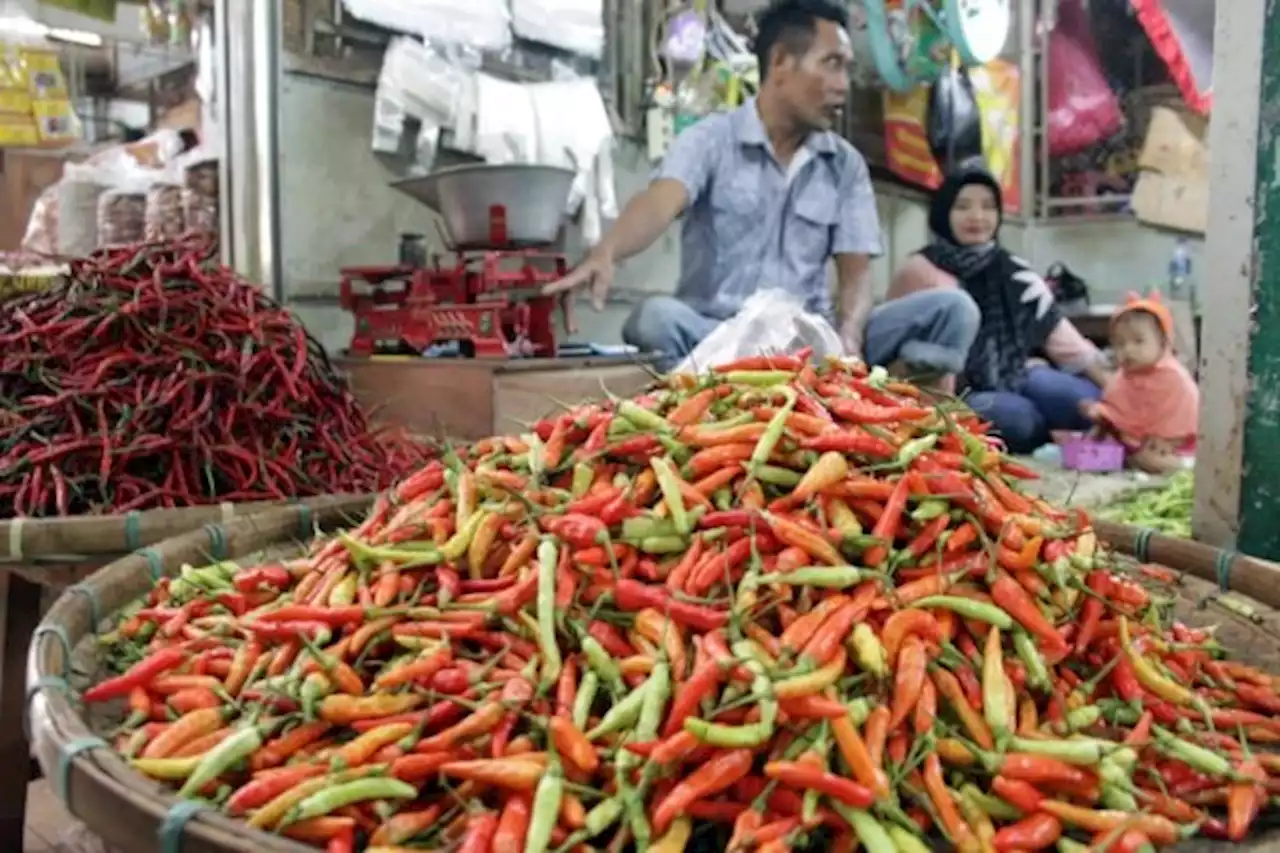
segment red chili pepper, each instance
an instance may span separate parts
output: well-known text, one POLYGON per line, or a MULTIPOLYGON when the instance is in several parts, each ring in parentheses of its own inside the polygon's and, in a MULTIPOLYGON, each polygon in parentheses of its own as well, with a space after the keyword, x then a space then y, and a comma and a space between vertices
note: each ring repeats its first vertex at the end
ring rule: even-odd
POLYGON ((122 675, 101 682, 87 689, 82 696, 84 703, 91 704, 125 696, 136 686, 145 686, 159 675, 177 668, 185 661, 187 653, 180 647, 173 646, 158 650, 134 665, 122 675))
POLYGON ((1002 828, 996 832, 993 840, 994 848, 999 853, 1011 853, 1015 851, 1033 851, 1045 849, 1056 843, 1062 834, 1062 823, 1054 816, 1040 812, 1032 814, 1018 822, 1002 828))
POLYGON ((877 799, 872 790, 851 780, 833 774, 816 767, 797 762, 783 761, 774 761, 765 765, 764 772, 767 777, 793 787, 814 790, 850 806, 863 809, 870 808, 877 799))

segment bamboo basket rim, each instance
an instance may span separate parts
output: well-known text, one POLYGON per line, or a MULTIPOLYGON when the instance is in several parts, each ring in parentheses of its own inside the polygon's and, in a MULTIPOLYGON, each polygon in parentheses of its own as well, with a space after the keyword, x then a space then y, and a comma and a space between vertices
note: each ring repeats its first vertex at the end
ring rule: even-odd
POLYGON ((373 501, 373 496, 332 497, 316 506, 279 507, 172 538, 111 563, 62 594, 46 614, 31 641, 27 663, 26 721, 38 761, 67 810, 110 844, 126 850, 158 849, 165 853, 225 853, 252 849, 272 853, 314 853, 315 848, 277 835, 249 831, 243 822, 179 797, 171 791, 133 771, 87 723, 71 700, 71 690, 64 677, 71 670, 73 649, 100 626, 100 619, 118 610, 152 584, 158 571, 172 575, 184 564, 203 560, 212 539, 226 543, 227 558, 241 557, 285 542, 303 529, 327 529, 355 522, 373 501))
MULTIPOLYGON (((27 713, 38 760, 67 810, 110 843, 134 850, 145 836, 164 853, 242 853, 253 849, 265 853, 314 853, 315 848, 277 835, 250 829, 241 821, 178 797, 170 790, 132 770, 110 745, 96 736, 71 700, 70 690, 62 674, 71 663, 70 651, 99 626, 104 601, 114 602, 113 613, 151 584, 157 558, 166 574, 197 558, 210 539, 207 531, 194 531, 111 563, 59 597, 42 622, 31 642, 27 665, 27 713)), ((1144 562, 1159 562, 1280 610, 1280 565, 1188 540, 1180 540, 1149 530, 1097 520, 1092 525, 1099 538, 1113 549, 1144 562)), ((299 526, 305 507, 278 507, 222 525, 233 559, 279 544, 299 526)), ((336 527, 370 506, 372 496, 334 500, 316 510, 312 522, 319 528, 336 527)))
POLYGON ((221 502, 214 504, 175 508, 159 508, 101 515, 81 515, 46 518, 7 518, 0 521, 0 571, 15 566, 29 566, 47 563, 63 564, 105 562, 184 533, 201 524, 223 524, 273 508, 296 505, 315 509, 342 495, 322 495, 290 501, 221 502), (41 547, 41 539, 54 539, 69 542, 68 550, 41 547))

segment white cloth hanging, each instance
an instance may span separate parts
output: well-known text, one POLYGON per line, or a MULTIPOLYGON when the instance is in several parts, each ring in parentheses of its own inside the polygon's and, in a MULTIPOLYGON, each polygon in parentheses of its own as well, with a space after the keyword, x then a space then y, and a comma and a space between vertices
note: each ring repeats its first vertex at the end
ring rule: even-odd
POLYGON ((617 217, 617 201, 613 183, 613 133, 607 112, 595 81, 588 79, 530 85, 538 146, 537 162, 574 169, 577 174, 569 199, 568 214, 582 209, 582 236, 585 243, 591 246, 600 240, 604 220, 617 217))

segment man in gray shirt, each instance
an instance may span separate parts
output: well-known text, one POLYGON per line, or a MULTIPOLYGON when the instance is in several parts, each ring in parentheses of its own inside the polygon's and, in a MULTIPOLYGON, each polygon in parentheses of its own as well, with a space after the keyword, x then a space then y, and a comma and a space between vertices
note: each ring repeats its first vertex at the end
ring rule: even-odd
POLYGON ((852 55, 844 8, 828 0, 777 0, 760 18, 755 48, 762 80, 758 96, 733 112, 707 117, 683 132, 672 145, 648 187, 629 201, 609 233, 568 277, 545 288, 548 294, 588 289, 596 309, 602 309, 618 262, 646 249, 682 214, 681 275, 674 296, 652 296, 636 307, 624 325, 623 339, 643 351, 662 353, 660 368, 669 369, 685 356, 722 321, 734 315, 750 295, 762 286, 786 289, 835 325, 848 353, 917 373, 946 374, 961 370, 979 320, 973 300, 959 290, 922 292, 872 309, 869 259, 881 253, 880 231, 869 171, 860 153, 831 130, 847 98, 852 55), (827 273, 828 260, 835 259, 838 303, 833 307, 827 273))

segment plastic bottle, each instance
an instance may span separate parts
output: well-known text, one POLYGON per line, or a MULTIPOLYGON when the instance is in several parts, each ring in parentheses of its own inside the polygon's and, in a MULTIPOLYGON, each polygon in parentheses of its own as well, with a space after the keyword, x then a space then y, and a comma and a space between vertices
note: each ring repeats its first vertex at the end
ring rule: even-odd
POLYGON ((1170 297, 1176 299, 1184 298, 1187 294, 1190 284, 1192 265, 1188 244, 1185 238, 1177 238, 1168 267, 1168 289, 1170 297))

